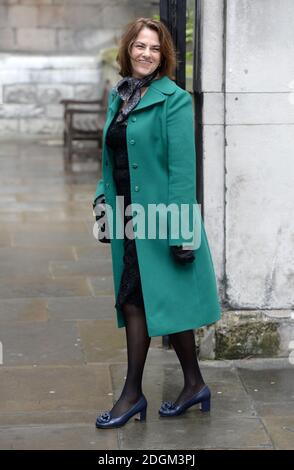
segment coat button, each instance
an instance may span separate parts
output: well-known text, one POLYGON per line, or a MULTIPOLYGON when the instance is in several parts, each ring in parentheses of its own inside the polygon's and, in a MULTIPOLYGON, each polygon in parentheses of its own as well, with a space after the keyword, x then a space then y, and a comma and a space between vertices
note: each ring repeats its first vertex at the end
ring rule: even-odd
POLYGON ((135 170, 136 169, 138 168, 138 164, 137 163, 133 163, 132 166, 135 170))
POLYGON ((131 139, 130 142, 131 145, 134 145, 135 144, 135 140, 133 139, 131 139))
POLYGON ((136 193, 137 192, 138 192, 140 188, 138 188, 140 187, 136 185, 134 189, 136 193))
POLYGON ((136 117, 133 116, 131 119, 132 122, 136 122, 136 117))

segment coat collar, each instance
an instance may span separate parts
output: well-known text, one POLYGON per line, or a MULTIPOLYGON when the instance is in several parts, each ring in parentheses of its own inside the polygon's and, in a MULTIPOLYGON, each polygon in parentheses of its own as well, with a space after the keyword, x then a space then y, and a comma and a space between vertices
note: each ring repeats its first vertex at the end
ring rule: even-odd
MULTIPOLYGON (((151 83, 147 91, 142 98, 136 107, 133 112, 163 101, 167 98, 165 95, 169 95, 174 93, 176 89, 177 85, 170 79, 166 75, 160 79, 155 80, 151 83)), ((115 90, 112 91, 113 100, 109 108, 113 111, 114 115, 117 111, 121 102, 121 99, 115 90)))

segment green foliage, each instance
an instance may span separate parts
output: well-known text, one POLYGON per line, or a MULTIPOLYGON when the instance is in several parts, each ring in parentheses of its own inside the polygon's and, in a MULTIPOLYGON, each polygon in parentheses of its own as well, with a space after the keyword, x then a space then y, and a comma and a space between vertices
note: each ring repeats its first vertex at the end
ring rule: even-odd
MULTIPOLYGON (((193 63, 192 65, 193 57, 193 46, 194 24, 194 9, 192 8, 187 8, 186 15, 186 68, 186 72, 187 78, 192 77, 193 73, 193 63)), ((154 14, 152 18, 160 21, 160 15, 156 14, 154 14)))
POLYGON ((116 61, 116 57, 118 52, 118 48, 116 47, 106 48, 102 53, 102 61, 105 63, 110 64, 116 61))
POLYGON ((192 77, 193 71, 193 64, 186 64, 186 76, 188 77, 192 77))
POLYGON ((193 41, 194 23, 194 10, 192 9, 187 8, 186 17, 186 42, 187 44, 191 44, 193 41))

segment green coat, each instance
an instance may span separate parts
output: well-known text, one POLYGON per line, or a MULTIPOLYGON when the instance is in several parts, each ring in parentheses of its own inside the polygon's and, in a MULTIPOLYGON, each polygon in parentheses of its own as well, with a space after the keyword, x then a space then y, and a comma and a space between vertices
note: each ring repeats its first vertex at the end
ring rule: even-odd
MULTIPOLYGON (((192 101, 188 92, 183 90, 166 76, 158 80, 153 81, 139 103, 129 115, 127 129, 127 142, 131 188, 131 203, 139 203, 147 210, 147 204, 169 203, 195 204, 196 187, 194 124, 192 101)), ((192 264, 180 265, 172 257, 170 245, 179 245, 186 242, 181 237, 174 239, 162 239, 158 237, 154 239, 136 239, 136 246, 143 292, 147 325, 149 336, 160 336, 208 325, 218 320, 221 313, 217 292, 215 276, 212 260, 203 222, 200 215, 201 243, 195 252, 196 258, 192 264)), ((98 182, 95 197, 105 193, 106 203, 111 206, 115 217, 115 205, 116 189, 112 174, 112 158, 111 149, 105 144, 105 136, 113 117, 120 105, 121 99, 113 89, 109 94, 108 109, 103 134, 102 157, 102 173, 103 179, 98 182)), ((111 240, 111 246, 115 297, 117 296, 123 267, 123 239, 118 237, 111 240)), ((122 311, 117 308, 117 324, 119 328, 125 326, 122 311)))

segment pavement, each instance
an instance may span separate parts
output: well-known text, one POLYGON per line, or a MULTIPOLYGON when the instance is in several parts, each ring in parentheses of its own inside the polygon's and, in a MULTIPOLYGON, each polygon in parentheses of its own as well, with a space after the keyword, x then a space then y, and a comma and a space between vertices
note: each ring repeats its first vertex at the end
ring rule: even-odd
POLYGON ((183 385, 182 373, 174 351, 163 349, 161 337, 152 338, 144 372, 143 389, 148 401, 147 420, 142 423, 132 419, 120 429, 97 430, 94 425, 97 414, 110 409, 120 394, 126 374, 126 346, 124 330, 116 327, 109 247, 96 242, 92 235, 93 219, 91 203, 99 172, 94 162, 78 160, 70 171, 64 171, 61 143, 41 139, 37 142, 0 142, 0 360, 2 345, 3 355, 0 367, 0 449, 101 449, 105 450, 148 449, 294 449, 294 366, 286 359, 261 359, 222 361, 200 361, 203 375, 212 392, 212 408, 210 413, 203 413, 196 407, 190 408, 184 415, 173 418, 158 417, 158 409, 162 400, 175 400, 183 385))

